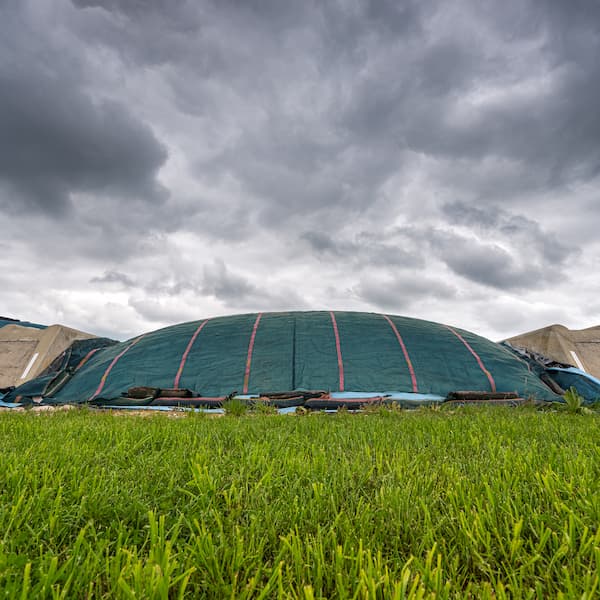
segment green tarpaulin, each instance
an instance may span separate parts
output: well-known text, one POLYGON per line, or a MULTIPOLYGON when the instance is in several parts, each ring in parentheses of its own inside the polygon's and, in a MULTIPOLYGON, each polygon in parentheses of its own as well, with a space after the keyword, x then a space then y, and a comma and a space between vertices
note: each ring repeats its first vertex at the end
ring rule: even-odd
POLYGON ((436 323, 404 317, 358 312, 332 312, 322 311, 249 314, 205 319, 168 327, 94 352, 81 364, 71 368, 71 373, 62 387, 53 391, 52 401, 75 403, 93 400, 118 398, 137 385, 157 388, 188 388, 194 396, 221 397, 233 394, 256 394, 297 390, 322 390, 332 392, 394 392, 430 394, 446 397, 448 393, 459 390, 515 392, 521 397, 550 400, 557 398, 528 368, 527 364, 505 348, 470 332, 436 323))

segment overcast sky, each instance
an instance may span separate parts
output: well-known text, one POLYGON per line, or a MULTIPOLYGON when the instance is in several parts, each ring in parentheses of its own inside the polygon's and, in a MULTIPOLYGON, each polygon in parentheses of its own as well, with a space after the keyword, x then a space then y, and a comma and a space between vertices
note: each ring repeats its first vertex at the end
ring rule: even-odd
POLYGON ((0 0, 0 282, 0 314, 49 324, 58 323, 121 339, 173 323, 215 315, 257 311, 328 308, 394 313, 449 323, 497 339, 557 322, 576 328, 600 324, 600 3, 595 0, 504 1, 296 0, 0 0))

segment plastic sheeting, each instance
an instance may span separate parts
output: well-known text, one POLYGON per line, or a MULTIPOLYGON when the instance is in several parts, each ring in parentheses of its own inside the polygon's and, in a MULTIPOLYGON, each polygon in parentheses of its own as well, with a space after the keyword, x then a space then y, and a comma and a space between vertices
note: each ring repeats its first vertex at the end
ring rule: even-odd
POLYGON ((24 327, 29 327, 39 329, 45 329, 48 327, 45 325, 38 324, 25 321, 21 321, 16 319, 12 319, 0 317, 0 328, 6 325, 18 325, 24 327))
POLYGON ((565 390, 574 387, 578 393, 582 395, 587 402, 595 402, 600 401, 600 379, 597 378, 581 370, 574 367, 564 368, 553 367, 547 369, 547 373, 551 376, 553 380, 565 390))
MULTIPOLYGON (((557 397, 528 368, 526 363, 506 348, 470 332, 436 323, 398 316, 369 313, 323 311, 250 314, 207 319, 171 326, 97 351, 75 370, 72 364, 60 371, 66 375, 60 385, 44 389, 42 395, 49 401, 61 403, 82 403, 101 399, 110 400, 124 396, 131 387, 186 388, 196 397, 224 397, 238 394, 257 395, 298 390, 322 390, 331 394, 348 393, 379 395, 410 394, 423 395, 422 400, 445 398, 451 391, 466 390, 517 392, 523 398, 554 401, 557 397), (372 390, 395 390, 383 394, 372 390)), ((25 395, 19 387, 11 396, 25 395)))

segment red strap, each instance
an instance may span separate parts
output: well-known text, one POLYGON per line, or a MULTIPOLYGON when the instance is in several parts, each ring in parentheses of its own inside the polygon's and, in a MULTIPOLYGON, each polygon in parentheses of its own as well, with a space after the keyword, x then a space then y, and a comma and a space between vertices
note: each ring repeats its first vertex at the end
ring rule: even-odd
POLYGON ((98 387, 94 393, 89 400, 92 400, 98 396, 102 390, 106 382, 108 376, 112 369, 118 361, 125 353, 142 339, 145 337, 145 334, 135 339, 132 343, 131 343, 120 353, 115 357, 106 370, 103 375, 100 382, 98 387))
POLYGON ((90 398, 92 400, 101 392, 104 385, 109 374, 122 356, 131 348, 136 345, 139 341, 145 337, 145 334, 137 338, 131 342, 127 348, 115 356, 110 364, 104 372, 100 381, 98 388, 90 398))
POLYGON ((188 343, 188 344, 182 356, 178 370, 173 385, 174 389, 179 389, 179 384, 180 380, 187 358, 192 347, 196 339, 200 332, 204 327, 209 320, 210 319, 206 319, 198 326, 188 343))
POLYGON ((418 390, 417 383, 415 374, 414 369, 405 345, 401 336, 397 328, 390 318, 386 315, 382 315, 387 321, 393 330, 401 348, 406 362, 408 367, 411 379, 413 392, 417 394, 418 390))
POLYGON ((95 348, 88 352, 84 358, 80 361, 76 367, 73 372, 77 372, 89 359, 94 354, 102 348, 95 348))
POLYGON ((480 368, 485 374, 489 380, 492 392, 496 392, 496 385, 491 373, 487 370, 479 356, 462 336, 450 326, 446 325, 446 326, 466 347, 469 351, 475 358, 480 368))
POLYGON ((248 391, 248 388, 250 372, 253 349, 257 330, 263 313, 259 313, 254 324, 248 348, 246 366, 244 378, 243 388, 243 392, 245 395, 248 391))
POLYGON ((338 365, 339 377, 339 391, 342 392, 344 391, 344 370, 341 349, 339 334, 338 328, 335 316, 333 311, 330 311, 330 314, 333 326, 334 331, 336 348, 338 365))

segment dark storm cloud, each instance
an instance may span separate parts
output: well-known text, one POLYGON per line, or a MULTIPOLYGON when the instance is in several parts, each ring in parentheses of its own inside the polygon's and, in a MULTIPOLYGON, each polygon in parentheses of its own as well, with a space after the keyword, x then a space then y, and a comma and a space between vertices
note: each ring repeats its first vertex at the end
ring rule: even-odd
POLYGON ((0 87, 4 90, 0 97, 0 176, 14 188, 26 202, 29 209, 33 206, 48 213, 60 212, 66 209, 70 193, 77 191, 96 191, 109 193, 113 190, 144 197, 152 202, 164 194, 154 179, 155 172, 166 158, 166 153, 151 132, 119 105, 106 102, 96 105, 79 93, 67 92, 55 82, 38 77, 36 82, 19 80, 0 73, 0 87))
MULTIPOLYGON (((471 87, 480 88, 483 93, 466 95, 463 112, 455 110, 461 105, 448 94, 457 88, 449 85, 445 88, 441 105, 436 97, 426 95, 422 109, 412 112, 413 119, 407 128, 407 142, 414 150, 434 156, 471 159, 478 161, 487 156, 504 157, 523 162, 543 175, 545 188, 597 176, 600 171, 600 117, 594 108, 600 89, 600 33, 597 2, 588 1, 568 4, 558 2, 508 3, 500 10, 492 12, 493 18, 478 16, 483 30, 504 42, 525 48, 534 62, 524 65, 506 43, 479 55, 469 54, 475 62, 462 64, 451 72, 461 77, 472 76, 471 87)), ((453 40, 464 46, 468 41, 453 40)))
POLYGON ((0 156, 0 182, 10 191, 0 199, 5 208, 13 212, 25 209, 39 210, 51 214, 64 213, 68 208, 72 192, 92 192, 136 196, 151 201, 163 198, 166 192, 155 180, 156 172, 166 159, 166 150, 153 134, 149 127, 136 118, 127 107, 115 101, 95 99, 86 92, 83 65, 74 54, 63 54, 50 38, 43 40, 44 32, 32 31, 26 38, 16 26, 27 22, 27 7, 8 2, 0 11, 5 31, 0 42, 0 156))
MULTIPOLYGON (((203 117, 234 133, 233 139, 194 164, 194 173, 200 181, 233 178, 245 194, 244 210, 254 215, 254 222, 264 229, 327 210, 348 211, 348 217, 379 200, 383 184, 404 171, 407 152, 451 161, 445 183, 471 186, 471 192, 515 193, 526 185, 544 189, 595 176, 600 168, 600 120, 594 106, 600 80, 599 41, 595 34, 592 3, 578 2, 573 15, 564 20, 559 4, 509 2, 500 9, 490 3, 482 7, 468 3, 408 2, 296 3, 274 2, 128 2, 124 0, 80 0, 74 3, 88 16, 79 23, 85 33, 137 63, 169 65, 165 75, 174 92, 174 101, 182 111, 203 117), (498 182, 490 172, 487 179, 477 181, 476 165, 487 157, 508 158, 524 168, 498 182), (458 180, 453 163, 460 159, 471 162, 458 180)), ((331 211, 325 217, 330 225, 340 220, 331 211)))
MULTIPOLYGON (((522 309, 522 297, 559 306, 564 301, 544 292, 576 271, 583 277, 596 268, 593 230, 600 177, 600 60, 599 3, 522 0, 471 2, 346 0, 323 2, 152 0, 6 0, 0 10, 0 198, 9 247, 0 257, 3 268, 21 261, 47 276, 47 284, 73 291, 72 307, 86 295, 90 314, 102 313, 106 329, 118 305, 122 323, 162 323, 197 318, 198 312, 318 307, 331 301, 361 307, 432 309, 435 317, 468 311, 463 298, 494 302, 504 294, 504 315, 522 309), (591 208, 584 216, 575 210, 584 204, 591 208), (26 225, 28 243, 18 241, 26 225)), ((53 306, 61 307, 65 299, 58 291, 53 306)), ((541 307, 538 315, 563 314, 541 307)))
POLYGON ((463 4, 464 20, 476 19, 481 38, 474 31, 464 35, 458 28, 454 36, 449 30, 437 32, 438 38, 423 37, 418 45, 400 45, 401 53, 389 48, 388 60, 380 58, 367 76, 354 82, 350 102, 341 106, 338 120, 345 129, 359 133, 363 139, 385 136, 399 146, 430 157, 472 161, 463 179, 477 183, 473 167, 487 157, 506 158, 528 166, 519 175, 519 181, 506 180, 501 184, 514 192, 523 188, 526 179, 544 189, 597 176, 600 168, 600 118, 594 106, 600 90, 600 40, 596 20, 592 19, 581 27, 569 20, 562 22, 549 12, 519 3, 509 3, 497 17, 491 5, 488 15, 483 15, 471 4, 463 4), (530 54, 526 65, 517 56, 519 44, 530 54), (486 47, 486 37, 501 41, 494 47, 486 47))
MULTIPOLYGON (((169 66, 165 74, 173 90, 174 102, 186 113, 205 117, 217 127, 238 132, 235 143, 227 144, 195 164, 195 173, 201 181, 230 178, 240 183, 248 200, 247 208, 264 229, 288 220, 294 215, 309 215, 330 207, 345 206, 349 214, 375 201, 378 187, 402 166, 398 140, 386 136, 376 139, 374 121, 369 122, 370 139, 366 139, 361 128, 336 118, 354 96, 363 97, 366 107, 349 108, 362 114, 376 93, 372 81, 366 80, 359 95, 352 80, 356 68, 368 62, 373 37, 387 39, 399 34, 413 36, 420 30, 418 3, 359 2, 355 4, 289 3, 180 3, 161 12, 162 3, 153 3, 142 16, 126 2, 79 2, 78 6, 93 6, 124 16, 127 20, 90 15, 79 24, 87 33, 131 60, 151 65, 156 61, 169 66)), ((397 78, 398 66, 391 62, 389 83, 378 83, 384 90, 397 78)), ((389 102, 396 105, 402 91, 393 85, 389 102)), ((381 107, 374 105, 374 114, 381 114, 381 107)))

